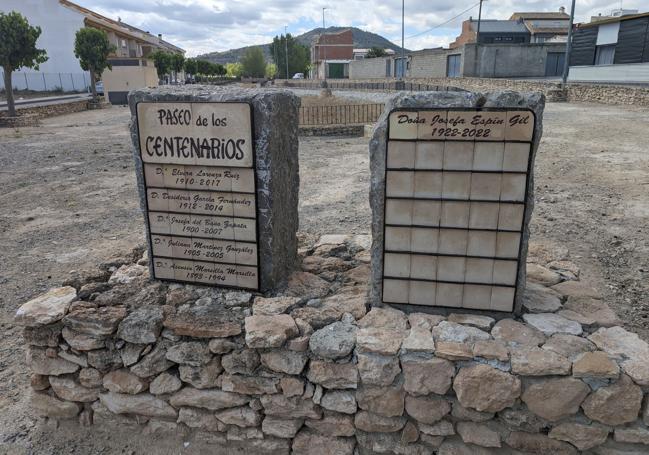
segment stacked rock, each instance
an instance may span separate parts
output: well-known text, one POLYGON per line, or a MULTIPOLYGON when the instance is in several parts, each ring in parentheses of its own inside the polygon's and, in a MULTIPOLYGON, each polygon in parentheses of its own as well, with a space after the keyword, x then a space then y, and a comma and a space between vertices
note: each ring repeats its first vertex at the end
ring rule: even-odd
POLYGON ((241 448, 257 453, 333 454, 374 453, 402 454, 461 453, 646 453, 649 449, 649 410, 646 403, 649 383, 649 344, 624 328, 598 294, 578 281, 579 270, 571 262, 548 259, 529 267, 530 279, 524 300, 527 313, 517 319, 458 313, 436 315, 366 307, 369 272, 368 238, 363 236, 327 236, 301 251, 303 269, 293 273, 285 290, 272 296, 149 281, 141 250, 96 272, 75 274, 63 288, 56 288, 22 305, 15 318, 24 328, 28 364, 32 371, 32 406, 37 414, 51 420, 78 419, 81 424, 119 425, 135 432, 178 434, 221 447, 241 448))

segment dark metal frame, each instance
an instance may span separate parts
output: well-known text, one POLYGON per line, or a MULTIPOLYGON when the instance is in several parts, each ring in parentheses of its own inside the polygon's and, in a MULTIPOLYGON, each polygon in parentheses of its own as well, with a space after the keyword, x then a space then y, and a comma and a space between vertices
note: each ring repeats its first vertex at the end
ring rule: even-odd
MULTIPOLYGON (((190 283, 195 285, 210 286, 229 289, 238 289, 258 291, 262 288, 260 268, 259 227, 259 201, 257 175, 256 144, 254 118, 254 109, 252 103, 235 101, 218 102, 206 101, 140 101, 135 105, 136 115, 136 125, 141 167, 141 175, 144 185, 145 221, 147 229, 147 241, 149 249, 149 258, 153 279, 169 282, 182 283, 190 283), (162 188, 160 187, 149 187, 146 181, 146 175, 144 171, 145 162, 142 158, 142 145, 141 140, 138 108, 139 104, 156 104, 175 102, 186 104, 245 104, 249 106, 252 161, 251 167, 241 167, 241 169, 253 169, 254 193, 237 191, 229 193, 243 194, 255 194, 255 242, 249 241, 240 241, 225 239, 218 239, 195 236, 200 239, 210 240, 217 240, 247 243, 255 243, 257 247, 257 264, 253 266, 244 264, 236 264, 180 258, 171 258, 160 256, 155 256, 164 259, 174 259, 186 261, 220 264, 227 266, 255 267, 257 271, 257 288, 226 285, 212 284, 194 281, 163 278, 156 278, 155 269, 151 235, 152 235, 149 217, 150 212, 147 194, 148 188, 162 188)), ((216 215, 196 214, 202 216, 216 216, 222 218, 232 218, 253 219, 249 217, 227 217, 216 215)), ((190 215, 192 213, 163 211, 155 210, 162 213, 173 213, 185 215, 190 215)), ((228 193, 223 191, 193 190, 214 193, 228 193)), ((171 236, 189 238, 194 238, 194 236, 182 236, 167 234, 171 236)), ((234 166, 206 166, 217 168, 225 168, 234 166)), ((175 164, 173 163, 158 163, 162 164, 175 164)), ((166 234, 153 234, 157 235, 168 235, 166 234)), ((175 188, 167 188, 163 189, 177 189, 175 188)))
MULTIPOLYGON (((487 310, 510 313, 515 310, 519 287, 521 260, 525 223, 530 211, 528 202, 531 170, 533 159, 533 149, 536 138, 536 115, 532 109, 515 107, 507 108, 465 108, 461 107, 435 108, 399 107, 392 109, 388 114, 385 160, 383 206, 383 244, 381 282, 380 293, 382 302, 388 304, 423 306, 418 304, 385 301, 383 297, 384 279, 416 281, 463 285, 474 285, 515 288, 511 311, 493 310, 487 310), (426 172, 457 172, 503 174, 518 174, 526 176, 524 197, 523 201, 502 201, 467 199, 426 198, 402 197, 390 197, 390 199, 418 201, 423 200, 460 202, 483 202, 517 204, 522 204, 524 208, 520 231, 496 229, 476 229, 455 227, 431 226, 420 226, 425 228, 436 229, 453 229, 469 231, 479 231, 516 233, 520 234, 517 259, 433 253, 409 252, 386 250, 386 227, 419 227, 412 224, 408 225, 395 225, 386 223, 387 193, 387 171, 426 172), (417 139, 390 139, 390 116, 395 112, 422 112, 424 111, 437 111, 450 112, 454 111, 473 112, 497 112, 518 111, 531 113, 533 120, 533 131, 532 138, 528 141, 511 140, 487 141, 460 139, 449 140, 444 138, 417 139), (388 146, 390 141, 401 142, 458 142, 526 143, 530 145, 526 172, 514 171, 487 171, 428 169, 388 168, 388 146), (509 261, 516 261, 517 265, 516 281, 513 285, 491 283, 457 282, 411 278, 391 277, 385 275, 385 253, 392 254, 400 254, 487 259, 509 261)), ((450 307, 436 304, 431 307, 450 308, 456 309, 465 307, 450 307)))

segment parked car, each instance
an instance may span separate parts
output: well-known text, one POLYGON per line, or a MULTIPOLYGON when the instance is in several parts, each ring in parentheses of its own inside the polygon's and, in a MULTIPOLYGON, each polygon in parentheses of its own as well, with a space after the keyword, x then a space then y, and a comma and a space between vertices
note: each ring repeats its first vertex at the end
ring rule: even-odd
POLYGON ((294 79, 303 79, 305 78, 304 73, 295 73, 293 77, 291 78, 294 79))
POLYGON ((104 85, 103 81, 97 81, 95 84, 96 91, 97 95, 104 96, 104 85))

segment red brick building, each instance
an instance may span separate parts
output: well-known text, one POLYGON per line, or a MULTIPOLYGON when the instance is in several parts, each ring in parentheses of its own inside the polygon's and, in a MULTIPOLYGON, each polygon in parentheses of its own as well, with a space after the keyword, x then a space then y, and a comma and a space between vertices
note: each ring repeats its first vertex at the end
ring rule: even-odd
POLYGON ((328 33, 319 35, 314 41, 311 47, 311 62, 312 64, 311 77, 317 79, 321 79, 325 78, 325 60, 326 62, 326 78, 347 78, 349 74, 348 71, 349 62, 353 59, 353 37, 351 28, 335 33, 328 33))

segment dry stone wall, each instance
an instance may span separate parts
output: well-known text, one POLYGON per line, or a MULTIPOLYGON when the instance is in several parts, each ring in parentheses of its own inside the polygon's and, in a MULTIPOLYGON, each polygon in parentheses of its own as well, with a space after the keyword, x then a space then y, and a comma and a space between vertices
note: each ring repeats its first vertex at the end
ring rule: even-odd
POLYGON ((53 421, 74 419, 80 423, 147 434, 180 434, 223 450, 244 449, 256 454, 517 454, 643 454, 649 452, 649 413, 647 392, 649 385, 649 345, 624 328, 598 294, 579 281, 579 268, 562 257, 550 257, 532 247, 524 305, 527 313, 517 319, 461 314, 441 316, 382 308, 367 309, 366 300, 369 277, 369 240, 367 236, 323 236, 317 243, 301 248, 302 268, 291 276, 287 288, 272 296, 149 281, 143 249, 103 265, 99 270, 76 273, 61 286, 24 304, 16 313, 16 323, 24 326, 28 366, 32 369, 31 402, 35 414, 53 421))
MULTIPOLYGON (((436 86, 440 90, 451 90, 455 88, 477 91, 513 90, 525 92, 536 91, 544 93, 550 101, 555 100, 609 104, 649 106, 649 89, 645 87, 638 87, 608 84, 587 84, 571 83, 567 84, 564 92, 560 83, 552 81, 539 81, 519 79, 485 78, 405 78, 405 90, 426 90, 425 86, 436 86)), ((329 86, 333 89, 340 89, 390 91, 399 89, 398 81, 392 78, 380 79, 373 79, 346 81, 328 81, 329 86)), ((287 86, 305 88, 317 88, 313 81, 292 81, 286 82, 287 86)))

